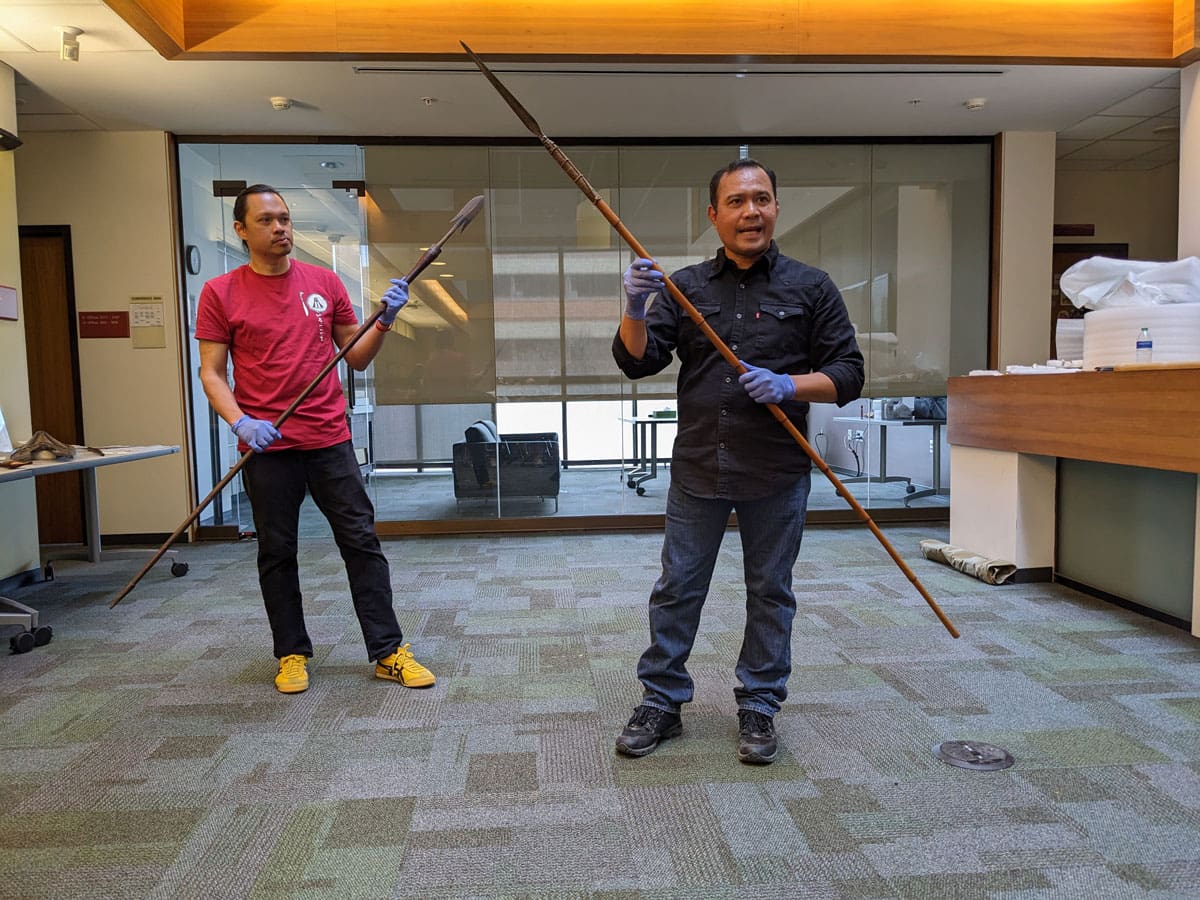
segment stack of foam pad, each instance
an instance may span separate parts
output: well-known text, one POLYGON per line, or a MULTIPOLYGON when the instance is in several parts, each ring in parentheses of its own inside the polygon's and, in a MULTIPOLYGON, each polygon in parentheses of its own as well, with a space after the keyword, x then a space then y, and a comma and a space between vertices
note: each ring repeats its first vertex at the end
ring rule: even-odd
POLYGON ((1085 370, 1100 367, 1136 364, 1136 343, 1141 327, 1149 328, 1153 344, 1152 364, 1195 362, 1200 366, 1200 303, 1171 303, 1157 305, 1116 307, 1089 311, 1084 318, 1083 349, 1083 365, 1085 370))

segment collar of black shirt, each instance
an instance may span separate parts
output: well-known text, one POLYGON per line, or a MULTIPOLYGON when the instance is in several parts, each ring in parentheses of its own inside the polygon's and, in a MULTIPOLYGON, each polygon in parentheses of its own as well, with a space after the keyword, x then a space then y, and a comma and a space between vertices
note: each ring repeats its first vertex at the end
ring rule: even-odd
MULTIPOLYGON (((722 274, 727 267, 738 269, 737 264, 727 258, 724 247, 718 249, 716 256, 710 262, 707 279, 711 280, 722 274)), ((765 268, 768 273, 772 270, 779 255, 779 250, 773 238, 767 250, 750 268, 749 272, 759 268, 765 268)))

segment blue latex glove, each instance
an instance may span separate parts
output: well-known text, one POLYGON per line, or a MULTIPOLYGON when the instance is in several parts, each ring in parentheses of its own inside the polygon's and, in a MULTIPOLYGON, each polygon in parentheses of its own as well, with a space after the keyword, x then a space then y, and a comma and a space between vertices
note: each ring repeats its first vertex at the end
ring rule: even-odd
POLYGON ((623 277, 623 287, 626 294, 626 303, 625 316, 634 320, 644 320, 646 315, 646 304, 653 294, 663 289, 663 273, 654 268, 654 260, 638 257, 625 271, 623 277))
POLYGON ((377 321, 385 326, 389 327, 393 324, 398 313, 407 303, 409 298, 407 282, 403 278, 397 279, 393 278, 391 282, 392 286, 382 295, 381 300, 385 304, 385 308, 377 321))
POLYGON ((256 453, 261 453, 277 439, 281 436, 273 424, 265 420, 256 419, 244 414, 231 426, 237 437, 256 453))
POLYGON ((742 365, 748 370, 739 377, 739 381, 753 400, 759 403, 766 404, 770 403, 777 404, 793 398, 795 393, 795 382, 789 375, 776 373, 768 369, 751 366, 742 361, 742 365))

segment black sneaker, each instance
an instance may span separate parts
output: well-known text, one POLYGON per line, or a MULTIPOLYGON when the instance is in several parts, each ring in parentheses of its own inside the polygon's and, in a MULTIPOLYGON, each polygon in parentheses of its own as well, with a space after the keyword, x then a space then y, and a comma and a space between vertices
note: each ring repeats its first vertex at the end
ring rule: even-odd
POLYGON ((645 705, 639 705, 616 741, 616 750, 625 755, 636 757, 644 756, 656 748, 660 741, 681 735, 682 729, 680 715, 645 705))
POLYGON ((773 762, 777 754, 777 741, 772 717, 754 710, 738 709, 739 735, 738 758, 742 763, 766 765, 773 762))

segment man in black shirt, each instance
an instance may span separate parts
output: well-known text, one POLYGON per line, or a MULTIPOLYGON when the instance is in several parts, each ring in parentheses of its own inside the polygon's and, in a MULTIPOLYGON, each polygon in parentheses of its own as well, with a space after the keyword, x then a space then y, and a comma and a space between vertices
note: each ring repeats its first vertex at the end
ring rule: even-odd
POLYGON ((791 667, 791 630, 796 607, 791 572, 799 552, 809 492, 811 460, 763 404, 777 404, 803 434, 809 402, 849 403, 859 396, 864 382, 864 364, 843 299, 826 273, 780 254, 772 238, 779 209, 774 172, 752 159, 740 159, 717 171, 711 181, 708 214, 723 245, 714 259, 678 270, 670 277, 748 370, 740 376, 667 292, 647 310, 647 302, 664 284, 652 260, 638 259, 625 272, 626 309, 612 347, 616 363, 632 379, 660 373, 678 353, 678 431, 674 446, 661 571, 649 600, 650 645, 637 664, 644 697, 615 743, 618 752, 635 757, 650 753, 661 741, 681 734, 680 706, 693 698, 693 683, 686 669, 730 511, 736 511, 743 549, 747 603, 744 640, 735 672, 739 685, 734 692, 739 712, 739 760, 768 765, 778 754, 773 718, 784 700, 791 667))

